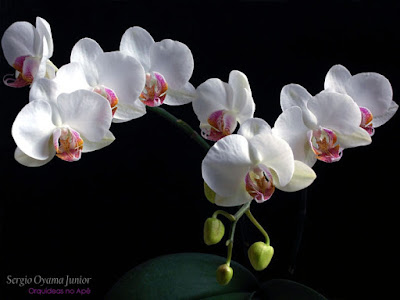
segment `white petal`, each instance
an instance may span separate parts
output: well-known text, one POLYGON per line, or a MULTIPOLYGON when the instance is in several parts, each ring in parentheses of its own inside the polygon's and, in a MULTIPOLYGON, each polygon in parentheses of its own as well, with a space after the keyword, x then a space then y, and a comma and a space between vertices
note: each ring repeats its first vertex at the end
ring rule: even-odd
POLYGON ((219 195, 222 197, 233 197, 241 191, 244 187, 245 176, 252 165, 250 158, 249 145, 245 137, 238 135, 231 135, 223 138, 216 142, 208 152, 202 163, 202 174, 203 178, 209 187, 219 195))
POLYGON ((143 67, 146 72, 150 69, 150 47, 155 43, 151 35, 144 29, 140 27, 136 26, 130 28, 126 30, 121 39, 120 46, 120 50, 125 53, 137 59, 141 63, 143 67))
POLYGON ((392 102, 393 94, 391 85, 388 79, 377 73, 360 73, 351 77, 346 84, 346 89, 347 93, 359 106, 368 108, 375 118, 386 114, 392 102))
POLYGON ((46 164, 54 158, 55 150, 53 147, 54 153, 54 154, 49 155, 49 157, 47 159, 43 160, 38 160, 31 157, 27 155, 23 152, 17 147, 15 151, 14 156, 15 160, 21 164, 28 167, 37 167, 42 166, 46 164))
POLYGON ((358 105, 347 95, 336 93, 323 91, 317 95, 308 102, 308 107, 318 120, 318 125, 329 129, 337 131, 343 134, 351 134, 358 128, 361 123, 361 114, 358 105))
POLYGON ((233 93, 232 105, 233 111, 237 114, 237 118, 239 123, 243 123, 248 119, 253 117, 255 109, 255 105, 248 80, 245 74, 239 71, 234 70, 230 72, 228 84, 232 87, 233 93))
POLYGON ((46 78, 40 78, 34 82, 31 87, 29 95, 29 100, 30 102, 38 100, 47 102, 51 105, 52 115, 52 120, 53 124, 57 125, 61 125, 61 118, 58 111, 57 98, 59 94, 58 87, 54 80, 50 80, 46 78))
POLYGON ((75 130, 88 140, 95 142, 101 141, 110 128, 112 118, 111 108, 108 101, 103 97, 96 93, 85 90, 79 90, 69 94, 61 94, 58 98, 58 103, 60 114, 64 124, 69 126, 75 130))
POLYGON ((325 78, 324 87, 324 89, 328 91, 342 93, 342 94, 346 94, 346 90, 345 86, 347 81, 351 78, 351 74, 344 66, 340 65, 334 65, 328 72, 325 78))
MULTIPOLYGON (((34 81, 35 81, 40 78, 44 78, 46 76, 48 56, 48 51, 47 42, 45 38, 43 37, 42 45, 45 50, 43 51, 40 59, 40 63, 36 74, 34 76, 34 81)), ((25 68, 25 63, 24 66, 25 68)))
POLYGON ((32 101, 25 106, 18 114, 12 126, 12 135, 19 149, 27 155, 38 160, 45 160, 49 158, 52 153, 49 141, 55 126, 52 122, 52 112, 50 104, 44 101, 32 101))
POLYGON ((29 99, 30 101, 41 100, 48 102, 52 102, 56 103, 55 101, 58 95, 58 89, 57 84, 55 81, 47 79, 48 78, 40 78, 32 84, 31 88, 29 92, 29 99))
POLYGON ((3 35, 1 42, 2 47, 4 55, 9 65, 13 65, 17 57, 30 55, 31 56, 37 56, 35 46, 35 42, 38 38, 38 34, 36 28, 31 24, 27 22, 14 22, 11 26, 7 28, 3 35))
POLYGON ((138 99, 132 103, 131 102, 128 106, 122 103, 117 105, 117 110, 115 114, 114 113, 113 123, 121 123, 129 121, 133 119, 136 119, 146 114, 146 105, 143 103, 138 99))
POLYGON ((288 143, 279 137, 275 136, 271 133, 264 133, 256 135, 248 142, 258 151, 261 161, 252 163, 260 163, 274 170, 277 175, 281 186, 288 184, 292 177, 294 170, 294 160, 292 151, 288 143))
POLYGON ((187 82, 182 88, 178 90, 174 90, 170 88, 168 88, 167 96, 166 97, 163 103, 169 105, 173 106, 186 104, 192 102, 196 99, 197 95, 196 90, 191 83, 187 82))
POLYGON ((309 166, 313 166, 316 161, 315 155, 311 149, 309 145, 307 132, 310 130, 303 122, 302 113, 301 109, 298 107, 291 107, 281 113, 281 114, 277 119, 272 130, 273 134, 278 136, 286 141, 292 149, 295 160, 299 160, 305 163, 309 166))
POLYGON ((296 106, 300 107, 303 113, 303 119, 307 127, 312 128, 316 125, 316 119, 314 115, 310 111, 307 106, 308 100, 312 99, 312 95, 303 87, 297 84, 288 84, 282 88, 280 96, 280 102, 282 110, 283 111, 291 107, 296 106))
POLYGON ((103 138, 103 139, 97 142, 93 142, 86 139, 84 139, 84 143, 82 151, 84 153, 95 151, 105 147, 109 145, 115 140, 115 136, 113 135, 111 131, 108 131, 103 138))
POLYGON ((214 200, 216 205, 224 207, 230 207, 242 205, 252 200, 252 198, 248 192, 247 193, 244 181, 241 185, 242 185, 237 191, 234 195, 227 197, 223 197, 217 194, 216 193, 215 200, 214 200))
POLYGON ((99 55, 96 60, 96 64, 98 71, 98 82, 108 88, 112 89, 118 98, 118 107, 114 116, 117 119, 127 121, 142 116, 145 111, 142 104, 138 98, 142 91, 145 85, 145 73, 143 67, 136 59, 121 52, 110 52, 99 55))
POLYGON ((83 38, 76 43, 71 52, 70 62, 76 62, 82 65, 84 71, 86 76, 87 82, 92 86, 97 85, 97 70, 95 62, 97 56, 103 53, 103 51, 99 44, 95 40, 88 38, 83 38))
POLYGON ((386 123, 386 122, 392 118, 397 111, 399 107, 397 103, 393 101, 392 101, 388 109, 385 114, 377 116, 374 116, 372 123, 373 123, 373 127, 378 127, 386 123))
POLYGON ((49 24, 45 19, 38 17, 36 19, 36 27, 39 37, 41 40, 45 37, 46 45, 45 53, 46 51, 46 58, 48 58, 52 57, 53 53, 54 46, 53 45, 53 41, 52 37, 51 28, 49 24))
POLYGON ((271 133, 271 128, 269 124, 264 120, 260 118, 252 118, 243 123, 237 133, 245 137, 249 140, 255 136, 256 135, 266 133, 271 133))
POLYGON ((185 85, 188 82, 192 75, 194 67, 194 62, 192 54, 189 48, 184 44, 180 42, 168 39, 162 40, 164 41, 154 43, 150 50, 150 58, 151 64, 150 71, 155 71, 161 73, 167 81, 169 87, 173 89, 178 89, 185 85))
POLYGON ((86 82, 86 77, 83 69, 80 64, 75 62, 76 63, 70 63, 63 66, 58 70, 56 76, 53 80, 57 85, 58 92, 57 96, 62 93, 70 93, 77 90, 82 89, 89 89, 91 88, 87 81, 86 82))
POLYGON ((283 186, 276 184, 276 188, 286 192, 293 192, 298 191, 307 187, 312 184, 316 177, 316 175, 314 171, 308 166, 302 162, 295 160, 294 162, 294 166, 295 166, 293 175, 290 181, 287 185, 283 186))
POLYGON ((243 73, 237 70, 232 70, 229 75, 229 81, 228 79, 229 86, 230 84, 235 92, 238 89, 247 89, 250 93, 251 95, 251 91, 250 84, 249 84, 247 76, 243 73))
POLYGON ((358 126, 352 134, 348 134, 344 135, 339 132, 336 133, 337 137, 337 141, 341 148, 345 149, 347 148, 351 148, 361 146, 369 145, 372 141, 371 137, 368 132, 364 129, 358 126))
POLYGON ((198 86, 196 90, 197 92, 197 98, 192 103, 194 111, 201 123, 206 123, 209 116, 214 112, 220 110, 227 110, 232 111, 232 102, 233 92, 231 86, 217 78, 211 78, 206 81, 198 86))

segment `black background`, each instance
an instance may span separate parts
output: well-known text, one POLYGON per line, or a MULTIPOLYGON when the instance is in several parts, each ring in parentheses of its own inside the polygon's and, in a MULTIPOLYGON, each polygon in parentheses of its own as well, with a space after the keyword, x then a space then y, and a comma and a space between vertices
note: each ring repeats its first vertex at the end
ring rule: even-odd
MULTIPOLYGON (((1 131, 0 197, 1 299, 30 299, 26 288, 6 284, 6 276, 19 277, 41 275, 45 277, 81 276, 93 278, 90 285, 92 299, 100 299, 123 274, 138 264, 160 255, 182 252, 200 252, 225 255, 226 250, 223 245, 208 247, 202 241, 202 223, 217 209, 203 197, 200 167, 204 153, 193 141, 164 120, 150 112, 141 118, 127 123, 113 124, 111 129, 117 139, 110 147, 85 155, 77 163, 66 163, 56 158, 41 168, 29 168, 19 165, 13 158, 15 144, 11 136, 11 127, 15 117, 28 100, 28 88, 14 89, 1 85, 0 127, 1 131)), ((51 25, 55 48, 52 60, 59 67, 69 62, 70 49, 82 37, 94 38, 106 51, 117 50, 122 35, 127 28, 137 25, 149 30, 156 42, 168 37, 185 43, 193 52, 195 67, 191 82, 195 87, 212 76, 227 81, 230 70, 239 69, 248 76, 256 104, 256 117, 262 117, 272 126, 280 112, 279 93, 284 84, 299 83, 315 94, 322 90, 325 74, 333 64, 341 63, 354 74, 369 71, 381 73, 392 82, 395 102, 399 103, 400 5, 386 2, 372 3, 365 1, 323 1, 319 3, 299 1, 232 1, 228 2, 156 1, 3 1, 0 6, 1 32, 14 22, 24 20, 34 24, 36 15, 45 18, 51 25)), ((398 221, 397 217, 398 187, 399 114, 377 130, 370 146, 345 150, 340 162, 332 164, 317 163, 314 168, 319 177, 307 191, 308 206, 304 234, 294 274, 288 272, 297 230, 301 193, 276 192, 272 199, 262 205, 252 204, 253 214, 267 230, 275 250, 274 258, 267 270, 256 274, 260 279, 288 278, 310 286, 330 299, 362 299, 380 294, 376 299, 390 299, 394 294, 394 280, 398 275, 398 221)), ((246 253, 248 244, 261 239, 259 234, 244 217, 240 222, 233 258, 249 268, 246 253)), ((164 107, 197 129, 198 123, 190 104, 180 107, 164 107)), ((1 57, 1 75, 12 73, 12 69, 1 57)))

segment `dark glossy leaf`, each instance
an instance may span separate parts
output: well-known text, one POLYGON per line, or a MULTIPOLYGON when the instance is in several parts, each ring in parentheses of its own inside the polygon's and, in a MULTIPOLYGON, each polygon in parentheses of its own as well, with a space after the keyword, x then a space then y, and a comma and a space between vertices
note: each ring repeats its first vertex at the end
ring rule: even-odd
POLYGON ((216 281, 216 270, 220 264, 225 263, 225 258, 214 255, 195 253, 182 253, 163 256, 148 261, 134 268, 127 273, 115 284, 106 297, 107 300, 117 300, 122 299, 126 300, 137 299, 143 300, 150 299, 198 299, 219 296, 210 299, 248 299, 252 292, 258 289, 259 285, 256 279, 252 273, 238 263, 231 262, 231 266, 234 270, 234 275, 232 280, 228 285, 224 286, 219 285, 216 281), (232 298, 224 298, 223 295, 231 294, 232 298))
POLYGON ((254 294, 252 299, 265 300, 303 300, 327 300, 327 299, 312 289, 306 286, 293 281, 281 279, 273 279, 263 284, 261 288, 254 294))

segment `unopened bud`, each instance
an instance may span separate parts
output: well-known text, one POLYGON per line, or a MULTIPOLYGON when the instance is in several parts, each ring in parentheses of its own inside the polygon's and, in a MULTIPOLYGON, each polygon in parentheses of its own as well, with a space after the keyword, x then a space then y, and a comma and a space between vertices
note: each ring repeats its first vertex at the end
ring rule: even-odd
POLYGON ((224 264, 219 266, 216 272, 216 278, 217 282, 221 285, 227 285, 231 280, 233 276, 233 270, 228 264, 224 264))
POLYGON ((269 264, 273 256, 274 252, 274 250, 272 246, 266 244, 266 243, 260 241, 255 243, 248 249, 248 256, 251 263, 251 264, 256 271, 260 271, 265 269, 269 264))
POLYGON ((225 228, 223 223, 218 219, 214 217, 211 217, 206 220, 204 224, 204 241, 206 245, 212 245, 216 244, 221 241, 223 237, 225 232, 225 228))
POLYGON ((215 198, 216 194, 206 183, 205 181, 204 184, 204 193, 206 197, 211 203, 215 204, 215 198))

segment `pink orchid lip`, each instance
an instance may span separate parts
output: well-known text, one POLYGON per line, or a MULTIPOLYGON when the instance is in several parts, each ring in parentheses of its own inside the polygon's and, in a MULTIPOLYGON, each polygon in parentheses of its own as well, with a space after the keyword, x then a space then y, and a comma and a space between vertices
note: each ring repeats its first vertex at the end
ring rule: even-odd
POLYGON ((55 148, 56 152, 56 156, 65 161, 72 162, 76 161, 80 159, 83 147, 83 140, 78 132, 72 129, 67 127, 59 128, 54 130, 53 135, 53 144, 55 148))
POLYGON ((256 202, 261 203, 269 199, 272 195, 274 193, 275 187, 273 184, 273 180, 272 175, 269 169, 264 164, 259 164, 251 169, 247 174, 245 178, 246 190, 249 194, 256 202))
POLYGON ((17 79, 13 75, 11 78, 6 75, 3 79, 4 84, 8 86, 18 88, 26 86, 32 84, 33 80, 39 68, 40 63, 40 59, 36 57, 28 56, 23 56, 17 57, 13 65, 14 68, 17 72, 17 79))
POLYGON ((95 92, 107 99, 110 104, 110 106, 112 110, 113 117, 117 109, 117 105, 119 101, 118 97, 117 97, 115 92, 113 90, 106 87, 102 85, 100 85, 93 88, 93 92, 95 92))
POLYGON ((373 116, 369 109, 364 107, 360 107, 361 116, 362 118, 360 126, 362 128, 368 132, 370 136, 373 136, 375 130, 372 123, 373 119, 373 116))
POLYGON ((237 121, 235 116, 227 110, 219 110, 212 113, 208 118, 208 124, 205 126, 201 126, 202 132, 202 136, 206 139, 213 141, 217 141, 222 138, 226 136, 231 134, 235 129, 237 125, 237 121))
POLYGON ((166 97, 168 89, 168 85, 163 75, 157 72, 150 73, 146 73, 146 83, 144 88, 142 92, 138 98, 147 106, 154 107, 162 105, 166 97))
POLYGON ((317 159, 325 162, 330 163, 338 161, 342 156, 342 150, 337 142, 337 138, 336 134, 332 131, 326 128, 321 128, 317 130, 313 130, 310 139, 310 144, 313 151, 316 155, 317 159))

